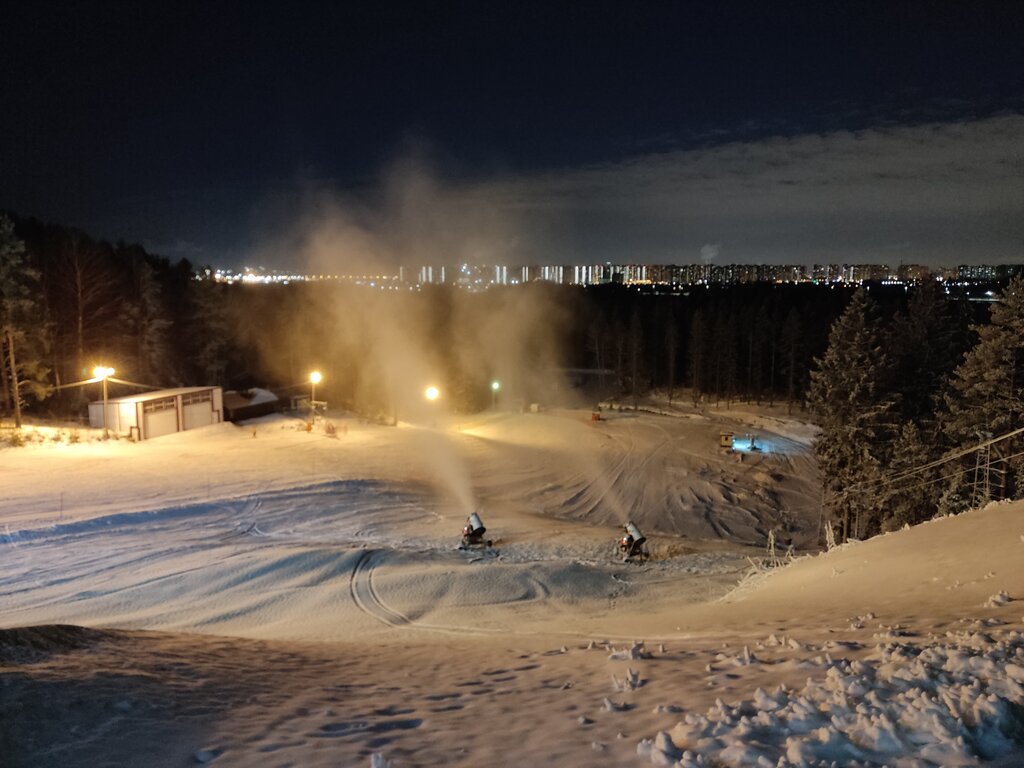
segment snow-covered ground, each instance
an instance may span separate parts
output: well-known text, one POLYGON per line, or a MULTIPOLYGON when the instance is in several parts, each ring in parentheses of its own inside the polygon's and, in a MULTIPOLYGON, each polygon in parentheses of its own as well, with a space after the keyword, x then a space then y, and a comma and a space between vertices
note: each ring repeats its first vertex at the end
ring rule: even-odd
POLYGON ((0 449, 0 751, 12 765, 459 765, 972 765, 982 759, 1024 764, 1024 584, 1024 504, 1001 504, 819 555, 812 550, 818 529, 818 483, 808 446, 813 430, 778 409, 704 409, 647 402, 647 410, 555 411, 532 414, 490 414, 419 426, 380 427, 341 414, 309 434, 300 420, 272 416, 243 426, 226 424, 137 444, 39 428, 25 447, 0 449), (620 563, 613 548, 626 519, 647 534, 653 559, 644 565, 620 563), (799 557, 788 567, 752 573, 770 531, 793 538, 799 557), (495 546, 471 552, 456 549, 465 517, 478 509, 495 546), (722 431, 755 436, 760 450, 727 452, 718 443, 722 431))

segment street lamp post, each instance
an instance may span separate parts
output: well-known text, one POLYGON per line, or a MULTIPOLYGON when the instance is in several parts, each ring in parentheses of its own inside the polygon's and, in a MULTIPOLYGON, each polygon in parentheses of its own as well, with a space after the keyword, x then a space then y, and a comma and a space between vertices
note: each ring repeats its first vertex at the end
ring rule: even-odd
MULTIPOLYGON (((425 390, 424 393, 425 399, 431 403, 437 402, 440 395, 440 391, 438 387, 430 384, 425 390)), ((431 407, 431 424, 432 428, 436 428, 436 411, 431 407)))
POLYGON ((492 410, 496 409, 496 400, 498 392, 501 387, 499 380, 494 380, 491 382, 492 400, 492 410))
POLYGON ((107 421, 108 397, 108 385, 106 380, 116 372, 113 368, 102 366, 98 366, 93 371, 94 377, 101 380, 102 384, 103 410, 102 414, 103 434, 103 439, 108 439, 109 435, 107 421))
POLYGON ((314 423, 315 413, 315 392, 316 386, 322 379, 322 374, 318 371, 313 371, 309 378, 311 385, 310 416, 310 424, 314 423))

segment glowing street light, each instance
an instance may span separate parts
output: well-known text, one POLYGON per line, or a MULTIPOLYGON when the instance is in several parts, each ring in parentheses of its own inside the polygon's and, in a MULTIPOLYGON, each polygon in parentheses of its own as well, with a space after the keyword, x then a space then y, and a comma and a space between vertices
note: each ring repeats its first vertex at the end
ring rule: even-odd
POLYGON ((491 384, 492 396, 492 409, 496 409, 496 400, 497 394, 501 387, 500 381, 496 380, 492 380, 491 384))
POLYGON ((311 384, 310 415, 310 423, 314 422, 315 410, 315 393, 316 385, 322 381, 322 374, 318 371, 314 371, 310 373, 309 380, 311 384))
POLYGON ((437 400, 439 398, 440 394, 438 387, 432 385, 427 387, 424 394, 427 400, 432 402, 437 400))
POLYGON ((103 438, 108 439, 107 415, 108 401, 108 391, 107 382, 108 378, 114 375, 115 371, 112 367, 98 366, 93 371, 93 375, 95 379, 102 381, 103 409, 102 424, 103 422, 103 438))

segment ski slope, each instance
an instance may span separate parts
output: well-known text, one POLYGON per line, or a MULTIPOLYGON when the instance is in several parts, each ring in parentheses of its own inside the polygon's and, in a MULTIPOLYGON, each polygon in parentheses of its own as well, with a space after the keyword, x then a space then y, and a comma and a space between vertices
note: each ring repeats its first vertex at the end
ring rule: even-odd
POLYGON ((594 423, 586 411, 488 415, 426 427, 380 427, 339 415, 336 439, 280 416, 242 427, 226 424, 138 444, 87 440, 69 445, 44 428, 24 448, 0 450, 5 492, 0 504, 0 673, 11 682, 0 689, 0 743, 25 764, 280 765, 646 765, 965 765, 1022 758, 1024 545, 1024 507, 1006 503, 798 560, 785 568, 750 575, 769 530, 786 531, 802 546, 817 535, 816 478, 804 426, 775 412, 675 410, 667 413, 615 412, 594 423), (653 559, 644 566, 624 565, 613 554, 620 526, 630 518, 649 536, 653 559), (465 516, 478 509, 496 546, 463 552, 456 548, 465 516), (765 450, 738 456, 717 445, 724 429, 756 433, 765 450))

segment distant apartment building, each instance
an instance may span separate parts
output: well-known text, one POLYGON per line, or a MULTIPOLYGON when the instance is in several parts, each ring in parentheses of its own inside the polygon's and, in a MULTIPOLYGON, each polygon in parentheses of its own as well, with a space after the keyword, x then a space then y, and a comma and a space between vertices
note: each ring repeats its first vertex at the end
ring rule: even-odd
POLYGON ((694 285, 707 284, 711 282, 711 269, 709 265, 705 263, 684 265, 678 268, 676 283, 694 285))
POLYGON ((444 284, 446 281, 446 271, 444 266, 435 267, 433 266, 423 266, 419 268, 418 279, 418 283, 422 285, 427 284, 444 284))
POLYGON ((891 271, 887 265, 881 264, 860 264, 852 266, 852 278, 850 282, 858 283, 869 282, 876 282, 890 279, 891 271))
POLYGON ((571 282, 576 285, 591 285, 603 282, 603 271, 601 265, 577 265, 572 267, 572 278, 571 282))
POLYGON ((549 282, 560 284, 564 282, 564 278, 566 271, 566 267, 559 265, 546 265, 541 267, 540 266, 538 279, 549 282))
POLYGON ((988 265, 960 265, 957 269, 957 278, 961 280, 995 280, 997 277, 997 267, 988 265))
MULTIPOLYGON (((898 273, 885 264, 815 264, 811 267, 810 280, 821 283, 837 283, 858 284, 866 282, 876 282, 898 279, 898 273)), ((907 269, 915 269, 911 267, 907 269)))
POLYGON ((1004 264, 1000 265, 959 265, 955 272, 955 279, 961 281, 981 281, 986 282, 990 281, 1005 280, 1024 273, 1024 265, 1014 264, 1004 264))
POLYGON ((841 280, 841 275, 840 266, 833 264, 813 264, 811 272, 811 279, 816 282, 825 283, 835 282, 841 280))

